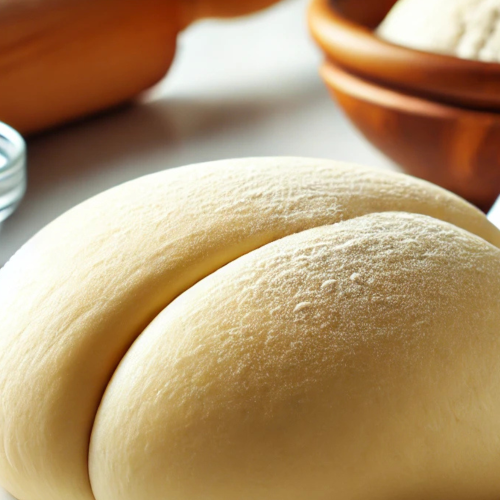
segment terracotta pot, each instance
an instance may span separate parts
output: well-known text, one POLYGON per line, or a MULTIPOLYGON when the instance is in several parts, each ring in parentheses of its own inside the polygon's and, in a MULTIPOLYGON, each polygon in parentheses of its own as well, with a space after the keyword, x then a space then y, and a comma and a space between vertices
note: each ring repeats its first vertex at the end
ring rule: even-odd
POLYGON ((395 45, 378 38, 373 31, 394 4, 396 0, 313 0, 309 11, 309 22, 313 35, 328 57, 353 73, 412 94, 431 98, 439 101, 467 107, 495 110, 500 110, 500 64, 466 60, 454 57, 428 53, 395 45))
POLYGON ((455 192, 485 210, 491 206, 500 192, 500 114, 468 110, 435 102, 387 88, 352 74, 331 62, 326 62, 322 69, 322 74, 329 88, 350 119, 369 141, 410 174, 423 178, 455 192))

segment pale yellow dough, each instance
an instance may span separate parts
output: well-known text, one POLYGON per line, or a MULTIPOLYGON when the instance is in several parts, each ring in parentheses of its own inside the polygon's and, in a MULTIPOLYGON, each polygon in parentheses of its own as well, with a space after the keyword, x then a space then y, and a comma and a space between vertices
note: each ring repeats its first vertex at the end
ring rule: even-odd
POLYGON ((452 492, 456 500, 481 483, 481 492, 500 494, 499 483, 491 474, 500 451, 493 416, 499 412, 497 377, 492 363, 500 355, 496 335, 500 321, 500 234, 479 211, 446 191, 406 176, 322 160, 271 158, 227 161, 182 168, 142 178, 95 197, 65 214, 34 237, 0 272, 0 484, 21 500, 239 500, 324 499, 355 500, 369 490, 371 499, 424 492, 452 492))
POLYGON ((370 215, 292 235, 246 255, 206 278, 177 299, 150 325, 126 355, 109 386, 96 419, 91 445, 90 468, 93 487, 98 500, 307 500, 488 499, 499 498, 500 371, 498 367, 500 352, 500 251, 476 237, 444 222, 413 214, 391 213, 370 215))

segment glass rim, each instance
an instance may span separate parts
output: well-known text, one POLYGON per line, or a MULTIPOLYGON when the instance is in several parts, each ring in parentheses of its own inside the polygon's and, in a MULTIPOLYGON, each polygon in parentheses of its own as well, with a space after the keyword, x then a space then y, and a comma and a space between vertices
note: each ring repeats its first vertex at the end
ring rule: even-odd
POLYGON ((20 163, 24 163, 26 154, 26 143, 20 134, 14 129, 8 125, 0 121, 0 139, 4 139, 10 147, 3 147, 0 142, 0 150, 5 158, 6 159, 6 163, 0 167, 0 173, 5 173, 10 170, 19 166, 20 163))

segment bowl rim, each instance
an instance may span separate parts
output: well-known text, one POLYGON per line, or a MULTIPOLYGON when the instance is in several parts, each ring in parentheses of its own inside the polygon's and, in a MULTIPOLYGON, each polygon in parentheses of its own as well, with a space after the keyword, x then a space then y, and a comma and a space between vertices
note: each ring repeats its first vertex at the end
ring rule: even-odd
POLYGON ((309 6, 308 19, 309 27, 314 38, 329 59, 352 72, 366 78, 421 96, 474 109, 500 110, 500 63, 492 63, 474 60, 469 60, 447 55, 426 52, 394 44, 379 37, 370 29, 343 16, 335 7, 336 0, 313 0, 309 6))
POLYGON ((325 61, 320 68, 320 74, 328 86, 361 100, 379 105, 402 112, 419 116, 453 120, 460 119, 467 119, 484 120, 490 122, 500 122, 500 114, 485 110, 464 108, 459 106, 435 101, 427 98, 406 93, 399 89, 390 88, 350 72, 346 69, 332 61, 325 61))

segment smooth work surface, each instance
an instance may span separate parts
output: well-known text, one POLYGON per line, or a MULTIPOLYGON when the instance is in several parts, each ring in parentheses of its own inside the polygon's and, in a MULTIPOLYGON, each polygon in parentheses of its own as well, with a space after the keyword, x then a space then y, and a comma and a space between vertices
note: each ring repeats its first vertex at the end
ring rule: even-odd
POLYGON ((500 196, 488 215, 488 217, 493 224, 495 224, 500 230, 500 196))
POLYGON ((321 57, 307 31, 305 16, 307 4, 305 0, 288 0, 262 13, 235 21, 208 21, 193 26, 180 38, 176 61, 167 78, 144 98, 143 103, 49 133, 29 141, 29 185, 26 199, 17 213, 6 222, 0 236, 0 264, 4 263, 27 239, 60 214, 83 200, 115 185, 149 173, 186 164, 235 157, 279 155, 294 155, 330 158, 378 166, 389 166, 388 162, 356 132, 331 100, 318 74, 321 57))

